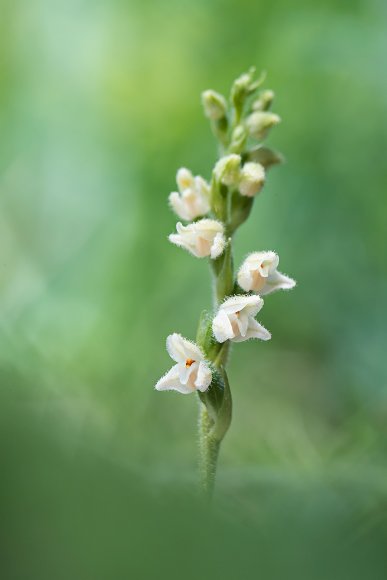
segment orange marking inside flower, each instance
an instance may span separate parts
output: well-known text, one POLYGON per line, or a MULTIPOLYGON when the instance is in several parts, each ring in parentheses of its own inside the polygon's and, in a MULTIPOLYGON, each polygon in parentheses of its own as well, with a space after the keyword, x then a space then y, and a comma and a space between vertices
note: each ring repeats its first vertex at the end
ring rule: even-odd
POLYGON ((191 366, 195 361, 196 360, 191 359, 187 359, 185 364, 187 368, 191 366))

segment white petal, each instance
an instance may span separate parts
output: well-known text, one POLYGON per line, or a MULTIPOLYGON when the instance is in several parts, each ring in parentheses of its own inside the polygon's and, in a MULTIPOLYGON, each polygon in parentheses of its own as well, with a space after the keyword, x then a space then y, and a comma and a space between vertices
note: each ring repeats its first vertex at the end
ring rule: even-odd
POLYGON ((209 236, 208 240, 209 239, 213 239, 217 232, 218 233, 224 233, 224 227, 222 223, 216 220, 209 219, 205 218, 198 221, 193 224, 192 225, 197 232, 204 236, 209 236))
POLYGON ((254 338, 264 340, 270 340, 271 336, 270 332, 256 321, 254 318, 249 318, 249 324, 246 335, 244 337, 240 336, 236 336, 235 338, 231 339, 234 342, 240 342, 248 340, 254 338))
POLYGON ((174 192, 172 192, 169 197, 169 202, 172 209, 180 218, 188 221, 188 220, 192 219, 188 213, 187 210, 186 205, 179 194, 180 193, 174 192))
MULTIPOLYGON (((176 224, 177 234, 171 234, 168 239, 173 243, 186 249, 195 256, 200 258, 210 256, 211 252, 211 248, 218 233, 223 235, 224 229, 223 224, 215 220, 203 219, 197 222, 184 226, 179 222, 176 224)), ((215 254, 220 250, 221 243, 218 238, 215 245, 215 254)))
POLYGON ((249 323, 249 325, 247 333, 247 337, 250 338, 255 338, 260 339, 266 341, 271 339, 271 334, 264 326, 257 322, 254 318, 250 318, 249 323))
POLYGON ((179 372, 178 365, 174 365, 157 383, 154 389, 161 391, 170 390, 174 390, 179 392, 183 394, 188 394, 193 392, 193 388, 186 385, 182 385, 179 378, 179 372))
POLYGON ((264 184, 265 180, 265 172, 264 168, 261 164, 253 162, 248 162, 243 166, 240 177, 239 185, 238 185, 241 196, 254 197, 261 190, 264 184))
POLYGON ((196 379, 197 373, 199 366, 200 362, 195 362, 187 366, 185 363, 179 363, 179 371, 180 381, 183 385, 187 385, 193 387, 196 379))
POLYGON ((264 304, 264 302, 262 298, 257 294, 254 296, 258 299, 255 302, 251 301, 251 303, 247 304, 244 309, 243 312, 245 312, 249 317, 253 317, 254 318, 262 308, 264 304))
POLYGON ((253 281, 250 269, 249 269, 248 265, 244 264, 243 264, 240 269, 237 276, 237 280, 240 287, 247 292, 252 291, 253 281))
POLYGON ((176 181, 179 188, 180 193, 181 192, 188 188, 193 186, 194 184, 194 178, 191 171, 186 168, 180 168, 177 173, 176 177, 176 181))
POLYGON ((287 290, 294 288, 296 285, 296 281, 287 276, 277 271, 276 271, 268 276, 267 282, 260 292, 263 295, 282 289, 287 290))
MULTIPOLYGON (((170 242, 178 246, 183 248, 188 251, 196 257, 202 257, 197 250, 191 234, 189 230, 188 232, 184 232, 176 234, 170 234, 168 238, 170 242)), ((180 223, 176 225, 179 225, 183 227, 180 223)))
POLYGON ((236 322, 241 336, 244 337, 246 336, 249 325, 249 317, 244 311, 240 311, 242 312, 237 316, 235 314, 236 318, 236 322))
POLYGON ((270 251, 264 251, 260 252, 255 252, 249 255, 245 260, 241 267, 247 269, 251 272, 258 271, 261 276, 266 277, 270 274, 268 273, 275 271, 279 263, 279 259, 278 255, 274 252, 270 251))
POLYGON ((197 389, 203 392, 207 390, 211 383, 212 379, 212 373, 209 367, 204 361, 200 362, 196 380, 195 385, 197 389))
POLYGON ((221 304, 220 309, 224 310, 227 313, 234 313, 239 312, 245 308, 252 311, 256 310, 256 314, 260 310, 263 304, 263 300, 257 295, 251 295, 247 296, 241 295, 237 295, 231 297, 225 301, 221 304))
POLYGON ((215 259, 221 255, 224 249, 226 242, 224 235, 221 233, 217 233, 214 239, 213 243, 211 247, 211 251, 210 255, 212 259, 215 259))
POLYGON ((204 198, 208 198, 210 193, 210 187, 207 181, 202 178, 202 177, 198 175, 194 179, 194 183, 196 191, 201 194, 204 198))
POLYGON ((167 337, 166 345, 167 351, 170 357, 177 362, 184 363, 189 359, 196 361, 200 361, 204 359, 204 356, 201 350, 197 345, 181 336, 181 335, 177 333, 173 333, 167 337))
POLYGON ((222 343, 234 336, 234 332, 229 318, 224 310, 220 307, 218 313, 213 320, 212 327, 213 333, 216 339, 220 343, 222 343))

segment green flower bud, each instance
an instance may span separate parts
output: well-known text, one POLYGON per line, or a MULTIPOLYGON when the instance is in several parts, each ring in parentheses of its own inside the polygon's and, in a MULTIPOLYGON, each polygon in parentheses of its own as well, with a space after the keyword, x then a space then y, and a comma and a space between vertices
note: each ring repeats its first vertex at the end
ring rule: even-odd
POLYGON ((226 116, 227 108, 227 103, 225 98, 220 94, 212 90, 207 90, 202 93, 201 98, 205 114, 209 119, 214 120, 219 120, 226 116))
POLYGON ((275 96, 273 91, 271 90, 266 90, 261 92, 258 99, 253 103, 252 107, 254 111, 265 111, 269 110, 273 102, 275 96))
POLYGON ((248 117, 246 121, 246 125, 250 135, 255 138, 259 140, 264 139, 267 135, 271 128, 278 124, 281 120, 279 116, 273 113, 264 111, 255 111, 248 117))
POLYGON ((243 149, 247 139, 248 135, 247 129, 242 125, 238 125, 235 129, 232 134, 230 147, 229 148, 230 152, 235 153, 241 153, 243 149))
POLYGON ((231 91, 231 100, 236 110, 240 111, 243 107, 246 98, 250 95, 252 95, 263 82, 265 78, 266 74, 262 73, 260 77, 254 82, 253 79, 255 72, 255 67, 252 67, 248 72, 243 74, 234 81, 231 91))
POLYGON ((239 180, 241 159, 240 155, 236 154, 231 154, 221 158, 216 164, 214 170, 214 174, 217 181, 227 186, 234 186, 238 184, 239 180))

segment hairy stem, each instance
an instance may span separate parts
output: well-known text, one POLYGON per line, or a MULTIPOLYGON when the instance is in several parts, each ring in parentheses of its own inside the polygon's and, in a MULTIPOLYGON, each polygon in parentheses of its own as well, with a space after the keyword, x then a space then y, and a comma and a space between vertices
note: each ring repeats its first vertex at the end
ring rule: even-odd
POLYGON ((207 407, 202 403, 200 403, 199 422, 199 446, 200 454, 199 458, 200 464, 200 469, 201 487, 206 499, 211 500, 214 488, 217 463, 220 445, 220 441, 214 438, 211 434, 214 423, 209 414, 207 407))
MULTIPOLYGON (((214 434, 215 430, 219 432, 219 425, 221 410, 221 406, 217 410, 211 409, 213 415, 215 410, 216 417, 210 415, 209 408, 203 400, 200 404, 199 429, 200 470, 202 489, 205 495, 209 500, 212 497, 216 474, 217 463, 221 442, 229 426, 229 421, 225 430, 216 438, 214 434)), ((211 262, 214 279, 214 288, 213 292, 215 309, 219 306, 227 296, 232 293, 234 285, 233 273, 232 240, 229 238, 224 252, 218 259, 211 262)), ((215 367, 223 372, 226 365, 229 348, 229 342, 222 344, 215 352, 213 362, 215 367)), ((229 215, 230 191, 224 200, 226 217, 229 223, 228 213, 229 215)), ((226 394, 223 391, 223 399, 226 394)))

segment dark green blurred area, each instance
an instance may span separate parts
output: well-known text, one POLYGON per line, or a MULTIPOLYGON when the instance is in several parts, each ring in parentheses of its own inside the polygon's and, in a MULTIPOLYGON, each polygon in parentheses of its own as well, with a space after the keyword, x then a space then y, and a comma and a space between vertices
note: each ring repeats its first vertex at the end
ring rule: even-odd
POLYGON ((1 0, 0 29, 0 275, 1 279, 0 390, 0 537, 3 580, 127 578, 322 578, 384 578, 387 567, 387 386, 386 348, 387 114, 387 4, 381 0, 266 2, 200 0, 182 1, 1 0), (164 349, 166 335, 175 331, 194 339, 199 312, 211 304, 208 267, 167 242, 176 222, 165 201, 175 186, 175 172, 182 164, 207 177, 215 160, 215 146, 200 107, 200 92, 210 87, 226 93, 233 79, 253 64, 268 71, 267 87, 276 91, 275 111, 284 119, 268 142, 284 153, 288 163, 272 170, 251 218, 236 238, 236 264, 250 251, 272 249, 281 255, 280 269, 298 280, 297 290, 268 297, 259 319, 274 335, 270 343, 235 344, 230 368, 235 410, 233 424, 222 448, 216 501, 212 515, 196 501, 196 399, 153 390, 154 383, 172 364, 164 349))

